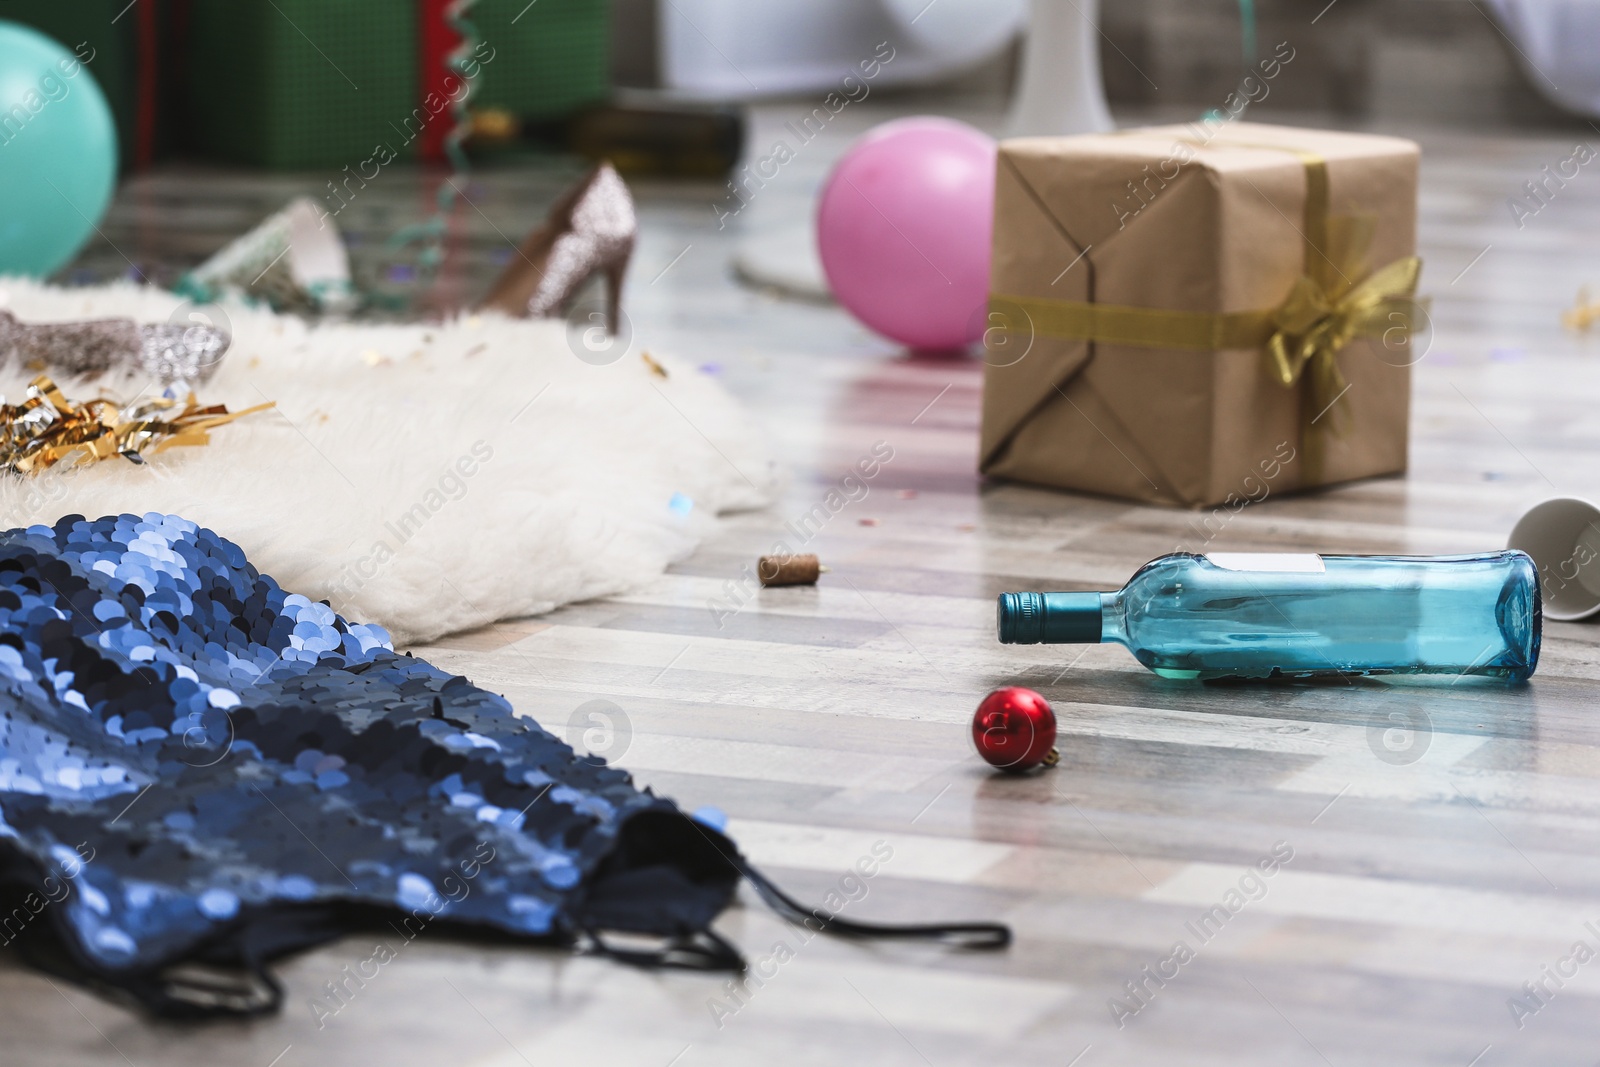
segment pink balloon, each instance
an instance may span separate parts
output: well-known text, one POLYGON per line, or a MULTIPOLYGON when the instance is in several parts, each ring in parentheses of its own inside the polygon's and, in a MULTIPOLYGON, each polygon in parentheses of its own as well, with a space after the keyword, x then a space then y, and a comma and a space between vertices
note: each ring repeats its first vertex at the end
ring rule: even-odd
POLYGON ((874 128, 848 149, 825 183, 817 218, 817 245, 830 286, 840 303, 869 328, 891 339, 918 349, 950 349, 966 345, 982 337, 989 279, 997 146, 994 140, 971 126, 944 118, 918 117, 892 121, 874 128))

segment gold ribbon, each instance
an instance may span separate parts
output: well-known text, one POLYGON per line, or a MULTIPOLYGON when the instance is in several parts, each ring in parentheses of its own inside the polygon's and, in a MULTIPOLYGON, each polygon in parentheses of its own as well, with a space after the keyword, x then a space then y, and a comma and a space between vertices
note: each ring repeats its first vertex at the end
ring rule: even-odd
MULTIPOLYGON (((1226 147, 1258 148, 1289 152, 1300 158, 1305 168, 1307 192, 1303 214, 1304 268, 1284 302, 1275 308, 1243 312, 1191 312, 994 294, 989 300, 992 311, 1019 310, 1027 315, 1034 333, 1057 338, 1146 347, 1212 350, 1262 348, 1275 378, 1288 388, 1309 376, 1312 406, 1307 425, 1334 407, 1348 388, 1336 356, 1356 336, 1385 336, 1389 330, 1402 329, 1409 344, 1421 260, 1415 256, 1402 257, 1369 274, 1365 263, 1376 228, 1372 216, 1331 217, 1327 162, 1315 153, 1274 144, 1223 142, 1226 147)), ((1331 421, 1336 432, 1342 427, 1337 411, 1331 421)))
POLYGON ((119 456, 136 463, 144 464, 143 452, 158 453, 175 446, 203 446, 209 442, 209 430, 275 405, 271 401, 231 414, 225 405, 200 406, 192 392, 182 404, 174 398, 161 396, 126 406, 102 397, 77 404, 68 399, 48 376, 40 375, 29 385, 22 403, 10 406, 0 400, 0 470, 29 476, 59 463, 69 467, 82 466, 119 456))

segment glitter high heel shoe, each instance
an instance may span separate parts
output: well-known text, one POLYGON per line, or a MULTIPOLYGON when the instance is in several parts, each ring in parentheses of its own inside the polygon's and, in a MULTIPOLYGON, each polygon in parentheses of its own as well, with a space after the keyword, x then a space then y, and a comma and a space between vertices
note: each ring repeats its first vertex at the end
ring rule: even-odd
POLYGON ((482 305, 515 316, 556 316, 590 277, 603 270, 607 288, 607 327, 615 334, 620 316, 620 289, 638 230, 632 198, 624 182, 609 163, 602 163, 556 202, 544 223, 525 238, 515 257, 496 281, 482 305))

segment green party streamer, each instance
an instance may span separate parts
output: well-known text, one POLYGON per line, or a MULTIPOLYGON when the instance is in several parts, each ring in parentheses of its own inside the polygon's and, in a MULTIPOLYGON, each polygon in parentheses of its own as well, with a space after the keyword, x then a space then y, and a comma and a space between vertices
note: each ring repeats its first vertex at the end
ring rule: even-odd
POLYGON ((478 0, 455 0, 445 10, 445 23, 458 34, 461 42, 446 61, 447 68, 463 80, 466 90, 453 102, 451 110, 454 122, 444 141, 444 151, 453 171, 438 188, 435 212, 425 221, 403 228, 389 240, 389 251, 396 253, 413 244, 420 245, 417 279, 419 289, 425 289, 432 281, 444 258, 444 239, 448 221, 461 194, 460 188, 471 167, 463 146, 471 131, 469 105, 476 89, 477 63, 471 61, 482 42, 475 25, 465 16, 478 0))
MULTIPOLYGON (((1239 0, 1241 23, 1243 66, 1248 73, 1255 63, 1257 52, 1257 39, 1254 0, 1239 0)), ((1224 114, 1220 109, 1212 108, 1202 114, 1202 121, 1212 122, 1219 121, 1224 114)))

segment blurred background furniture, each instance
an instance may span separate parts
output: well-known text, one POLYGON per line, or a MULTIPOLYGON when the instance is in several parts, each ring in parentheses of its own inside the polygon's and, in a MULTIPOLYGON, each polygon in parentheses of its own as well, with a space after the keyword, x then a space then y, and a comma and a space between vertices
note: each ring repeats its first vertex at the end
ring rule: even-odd
MULTIPOLYGON (((893 0, 823 0, 807 6, 768 0, 479 0, 470 14, 495 57, 483 65, 473 106, 504 113, 545 141, 572 142, 567 122, 623 90, 646 90, 651 101, 692 99, 721 102, 830 91, 883 41, 896 55, 873 80, 872 92, 925 90, 963 99, 1012 99, 1011 131, 1105 128, 1109 119, 1094 86, 1113 107, 1159 109, 1180 117, 1218 106, 1241 76, 1238 0, 1125 0, 1100 8, 1091 0, 893 0), (1032 21, 1034 32, 1031 59, 1021 31, 1032 21)), ((440 19, 445 0, 396 4, 370 0, 98 0, 10 0, 4 13, 94 57, 89 67, 113 106, 126 169, 175 153, 286 168, 354 166, 384 140, 403 159, 416 150, 406 125, 424 101, 422 24, 440 19)), ((1255 36, 1264 54, 1283 41, 1295 50, 1292 77, 1278 79, 1257 112, 1321 113, 1352 121, 1424 118, 1435 123, 1564 125, 1569 114, 1600 111, 1600 80, 1586 62, 1600 44, 1600 5, 1584 0, 1343 0, 1311 15, 1291 0, 1257 0, 1255 36)), ((697 149, 679 173, 704 173, 706 154, 697 149)), ((726 135, 718 132, 717 158, 727 158, 726 135)))

